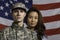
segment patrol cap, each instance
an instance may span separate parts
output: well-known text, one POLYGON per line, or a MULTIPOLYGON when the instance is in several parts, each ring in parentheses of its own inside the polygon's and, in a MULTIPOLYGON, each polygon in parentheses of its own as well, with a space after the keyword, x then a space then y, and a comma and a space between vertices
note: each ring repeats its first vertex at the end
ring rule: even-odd
POLYGON ((12 9, 12 11, 16 9, 20 9, 25 11, 25 13, 27 9, 25 5, 26 4, 24 4, 20 2, 21 3, 17 3, 13 4, 12 9))

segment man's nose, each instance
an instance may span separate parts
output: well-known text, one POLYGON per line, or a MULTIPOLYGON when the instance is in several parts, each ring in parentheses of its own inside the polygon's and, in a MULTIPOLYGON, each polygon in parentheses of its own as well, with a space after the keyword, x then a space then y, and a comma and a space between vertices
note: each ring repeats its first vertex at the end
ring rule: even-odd
POLYGON ((20 11, 18 11, 17 16, 20 16, 21 15, 20 11))

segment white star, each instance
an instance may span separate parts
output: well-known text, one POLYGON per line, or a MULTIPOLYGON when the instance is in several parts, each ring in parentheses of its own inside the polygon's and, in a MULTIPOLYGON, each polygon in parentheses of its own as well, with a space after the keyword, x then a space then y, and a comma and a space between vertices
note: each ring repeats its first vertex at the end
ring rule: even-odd
POLYGON ((0 10, 3 10, 5 8, 2 6, 0 6, 0 10))
POLYGON ((25 1, 25 3, 28 3, 30 1, 26 0, 25 1))
POLYGON ((5 4, 8 8, 9 4, 8 3, 5 4))
POLYGON ((18 0, 13 0, 16 1, 18 0))
POLYGON ((8 14, 9 13, 5 12, 5 16, 8 16, 8 14))
POLYGON ((12 3, 14 2, 10 1, 11 4, 14 4, 12 3))

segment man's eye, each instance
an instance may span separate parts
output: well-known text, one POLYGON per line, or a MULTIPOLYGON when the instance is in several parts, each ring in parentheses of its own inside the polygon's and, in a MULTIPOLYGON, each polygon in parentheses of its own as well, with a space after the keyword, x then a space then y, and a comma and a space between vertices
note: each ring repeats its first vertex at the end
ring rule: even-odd
POLYGON ((19 12, 16 10, 12 11, 15 12, 19 12))
POLYGON ((23 10, 20 10, 20 12, 23 12, 23 10))

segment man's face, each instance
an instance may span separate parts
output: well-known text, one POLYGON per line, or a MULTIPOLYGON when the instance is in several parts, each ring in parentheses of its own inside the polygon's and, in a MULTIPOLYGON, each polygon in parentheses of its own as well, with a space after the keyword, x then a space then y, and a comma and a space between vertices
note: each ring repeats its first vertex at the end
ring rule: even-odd
POLYGON ((26 12, 24 10, 20 9, 17 9, 13 10, 13 17, 14 21, 21 21, 19 22, 23 21, 25 16, 26 16, 26 12))

